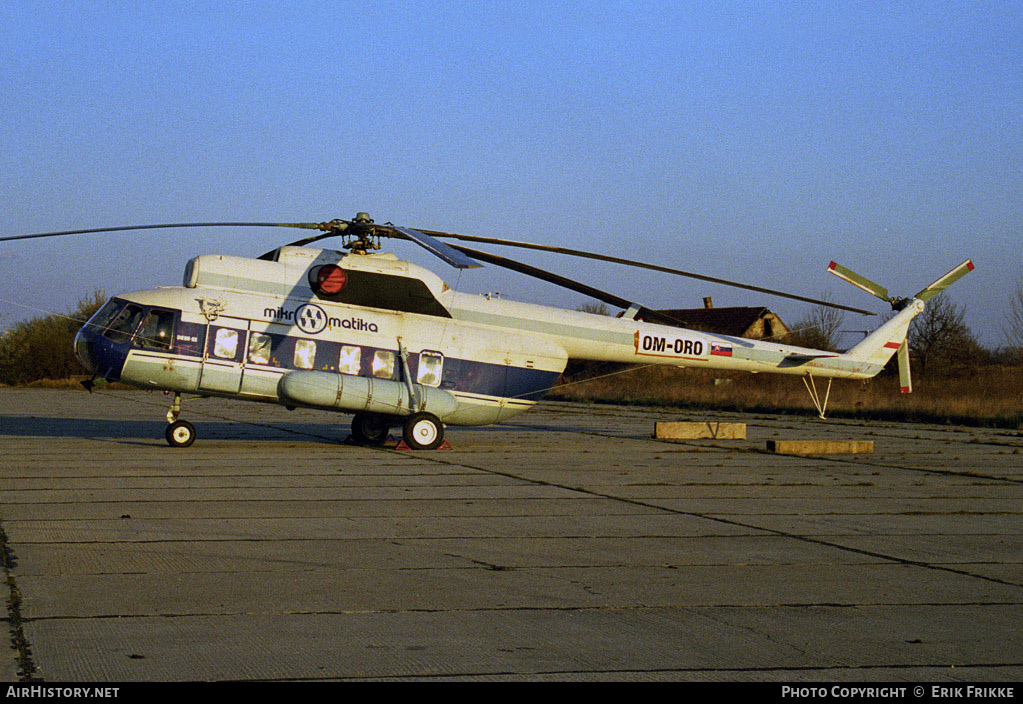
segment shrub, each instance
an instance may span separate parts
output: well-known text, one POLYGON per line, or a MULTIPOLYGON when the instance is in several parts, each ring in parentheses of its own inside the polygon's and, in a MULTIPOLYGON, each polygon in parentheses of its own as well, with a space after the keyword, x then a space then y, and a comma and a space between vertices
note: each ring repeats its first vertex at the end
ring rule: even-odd
POLYGON ((81 300, 75 309, 64 315, 55 313, 20 322, 0 337, 0 383, 12 385, 25 384, 42 379, 63 379, 86 372, 77 360, 73 352, 74 337, 84 322, 94 314, 105 301, 105 295, 97 290, 92 296, 81 300))

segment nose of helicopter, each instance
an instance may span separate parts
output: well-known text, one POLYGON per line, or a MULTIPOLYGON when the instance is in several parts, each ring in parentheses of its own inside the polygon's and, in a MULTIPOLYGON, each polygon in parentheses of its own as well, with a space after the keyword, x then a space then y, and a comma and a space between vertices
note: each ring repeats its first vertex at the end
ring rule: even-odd
POLYGON ((79 329, 74 341, 74 354, 85 369, 94 375, 102 376, 110 382, 118 379, 130 346, 130 337, 138 323, 142 308, 117 299, 112 299, 79 329), (109 328, 122 314, 126 320, 127 334, 119 329, 112 333, 109 328))
POLYGON ((74 345, 74 354, 85 369, 94 375, 98 370, 98 365, 95 353, 95 341, 96 333, 91 331, 89 324, 85 324, 78 332, 75 338, 74 345))
POLYGON ((75 338, 74 351, 76 357, 89 373, 103 377, 106 381, 110 382, 119 380, 131 344, 118 344, 104 336, 102 332, 91 325, 87 324, 80 329, 75 338))

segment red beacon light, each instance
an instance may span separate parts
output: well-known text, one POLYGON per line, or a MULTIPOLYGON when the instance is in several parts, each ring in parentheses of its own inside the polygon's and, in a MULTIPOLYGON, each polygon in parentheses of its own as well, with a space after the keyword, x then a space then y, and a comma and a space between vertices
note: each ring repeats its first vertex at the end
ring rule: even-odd
POLYGON ((345 287, 347 283, 347 276, 345 271, 341 267, 331 264, 319 267, 310 272, 310 277, 313 289, 318 293, 330 295, 340 293, 345 287))

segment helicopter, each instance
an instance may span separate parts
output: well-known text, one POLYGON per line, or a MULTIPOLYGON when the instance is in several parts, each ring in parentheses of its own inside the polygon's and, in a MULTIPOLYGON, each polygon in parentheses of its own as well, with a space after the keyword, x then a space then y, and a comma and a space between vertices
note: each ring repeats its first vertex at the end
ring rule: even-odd
POLYGON ((924 310, 925 303, 975 267, 968 259, 911 297, 892 297, 885 288, 831 261, 828 271, 892 305, 894 314, 847 352, 837 353, 695 330, 679 320, 613 294, 524 263, 446 240, 525 248, 628 265, 872 315, 871 311, 680 270, 576 249, 376 223, 366 212, 350 220, 290 223, 213 222, 123 226, 1 237, 0 241, 122 231, 193 227, 275 227, 314 230, 318 233, 254 257, 201 254, 186 263, 182 285, 131 292, 112 297, 81 327, 73 343, 76 356, 93 377, 82 384, 89 390, 100 380, 173 393, 164 439, 173 447, 188 447, 196 440, 196 428, 182 416, 182 394, 224 397, 352 414, 351 441, 365 445, 384 445, 392 428, 401 428, 403 448, 430 450, 445 446, 445 426, 477 426, 495 424, 530 409, 558 380, 570 360, 697 367, 801 376, 823 419, 832 380, 873 378, 897 353, 902 392, 911 392, 907 338, 910 321, 924 310), (380 250, 384 237, 412 241, 454 268, 465 269, 492 263, 579 292, 623 309, 616 317, 458 292, 430 270, 380 250), (342 237, 342 249, 321 249, 310 245, 328 237, 342 237), (821 400, 814 380, 828 379, 828 393, 821 400))

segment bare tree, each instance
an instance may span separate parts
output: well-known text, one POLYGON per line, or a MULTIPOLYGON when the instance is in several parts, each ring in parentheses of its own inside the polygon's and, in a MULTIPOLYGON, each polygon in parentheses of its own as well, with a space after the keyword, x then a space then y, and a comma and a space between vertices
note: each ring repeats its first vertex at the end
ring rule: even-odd
MULTIPOLYGON (((839 335, 844 322, 844 313, 838 309, 818 304, 794 324, 786 342, 798 346, 831 351, 836 351, 839 343, 839 335)), ((825 293, 820 297, 826 301, 830 302, 831 298, 830 294, 825 293)))
POLYGON ((597 301, 593 302, 589 302, 579 305, 576 310, 582 312, 600 315, 609 316, 611 315, 610 311, 604 302, 597 301))
POLYGON ((946 292, 930 300, 923 313, 915 319, 908 336, 910 351, 920 369, 945 369, 977 361, 982 357, 983 351, 964 321, 965 317, 965 309, 955 304, 946 292))
POLYGON ((1007 305, 1006 315, 1007 319, 1005 331, 1005 336, 1008 347, 1018 350, 1023 349, 1023 278, 1016 285, 1007 305))

